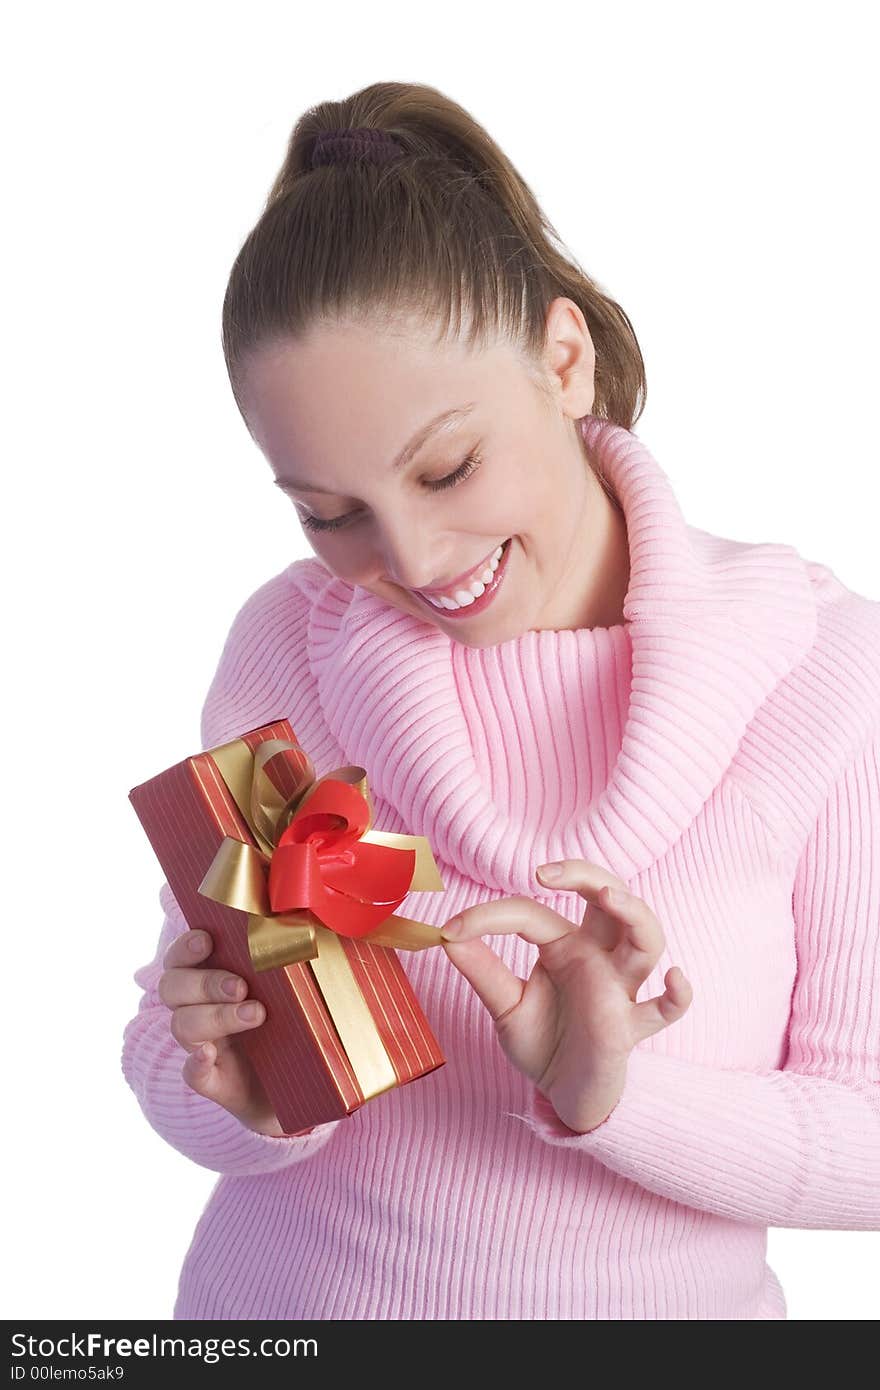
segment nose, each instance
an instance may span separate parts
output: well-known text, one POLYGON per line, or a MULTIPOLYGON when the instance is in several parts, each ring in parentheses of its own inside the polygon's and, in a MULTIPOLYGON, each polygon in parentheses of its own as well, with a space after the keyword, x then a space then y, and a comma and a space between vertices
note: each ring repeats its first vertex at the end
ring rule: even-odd
POLYGON ((444 556, 440 554, 440 545, 423 532, 411 527, 405 531, 398 531, 393 534, 386 528, 384 534, 381 553, 383 557, 385 574, 391 581, 404 588, 413 589, 430 588, 437 577, 449 572, 444 556))

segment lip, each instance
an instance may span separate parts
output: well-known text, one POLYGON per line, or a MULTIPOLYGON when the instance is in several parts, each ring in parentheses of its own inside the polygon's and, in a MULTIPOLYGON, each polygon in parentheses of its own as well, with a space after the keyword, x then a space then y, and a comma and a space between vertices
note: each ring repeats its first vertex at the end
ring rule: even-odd
POLYGON ((464 572, 445 585, 412 591, 421 594, 447 594, 452 592, 458 587, 464 586, 483 573, 488 566, 491 556, 498 547, 494 546, 492 551, 480 562, 469 570, 464 572))
POLYGON ((502 585, 512 547, 512 537, 503 543, 504 549, 498 566, 494 575, 491 588, 487 588, 473 603, 457 609, 448 609, 434 606, 425 595, 426 591, 413 591, 431 611, 435 615, 454 620, 475 616, 494 601, 502 585))

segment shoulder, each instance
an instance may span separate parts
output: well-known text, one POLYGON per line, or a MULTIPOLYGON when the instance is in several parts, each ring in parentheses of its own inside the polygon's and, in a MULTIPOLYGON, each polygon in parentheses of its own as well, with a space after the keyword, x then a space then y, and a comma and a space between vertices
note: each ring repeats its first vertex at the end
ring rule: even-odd
POLYGON ((823 729, 837 728, 836 744, 844 755, 857 751, 880 727, 880 602, 846 587, 828 566, 816 562, 804 561, 816 601, 816 635, 813 645, 793 670, 785 692, 792 701, 801 701, 823 729))
POLYGON ((202 710, 201 733, 203 748, 212 747, 236 737, 243 732, 282 717, 290 718, 298 732, 303 721, 310 722, 308 712, 317 707, 317 694, 308 659, 308 635, 311 612, 333 577, 317 559, 308 558, 293 563, 255 589, 234 612, 202 710))
POLYGON ((796 846, 812 826, 832 786, 848 764, 861 755, 880 730, 880 602, 848 588, 827 564, 801 559, 815 605, 815 632, 811 644, 759 707, 746 733, 736 760, 736 776, 751 801, 784 840, 796 846))

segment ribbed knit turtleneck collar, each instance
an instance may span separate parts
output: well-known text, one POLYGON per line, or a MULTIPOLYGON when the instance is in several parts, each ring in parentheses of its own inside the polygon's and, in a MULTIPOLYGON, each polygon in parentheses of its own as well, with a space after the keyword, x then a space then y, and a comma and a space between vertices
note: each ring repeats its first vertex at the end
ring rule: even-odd
POLYGON ((576 856, 604 865, 626 881, 651 864, 681 836, 722 778, 756 709, 814 641, 817 609, 804 562, 793 547, 772 543, 751 544, 717 537, 685 523, 667 476, 636 434, 589 415, 580 422, 589 456, 599 464, 625 515, 630 556, 630 578, 622 626, 608 629, 532 630, 490 647, 467 647, 436 628, 329 574, 318 561, 295 561, 287 574, 312 595, 307 648, 325 719, 348 763, 364 766, 377 806, 376 826, 426 835, 438 856, 481 884, 508 893, 535 894, 534 868, 549 860, 576 856), (397 814, 379 816, 379 799, 397 814))

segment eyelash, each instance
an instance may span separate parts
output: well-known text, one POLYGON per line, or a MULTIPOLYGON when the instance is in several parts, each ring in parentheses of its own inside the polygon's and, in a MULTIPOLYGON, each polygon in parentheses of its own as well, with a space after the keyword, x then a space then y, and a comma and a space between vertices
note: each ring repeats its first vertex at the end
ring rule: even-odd
MULTIPOLYGON (((439 491, 456 486, 465 481, 480 467, 482 460, 478 453, 470 453, 455 471, 445 477, 426 484, 430 491, 439 491)), ((349 517, 354 514, 347 514, 342 517, 326 520, 307 515, 301 517, 302 524, 308 529, 323 532, 334 531, 349 524, 349 517)))

